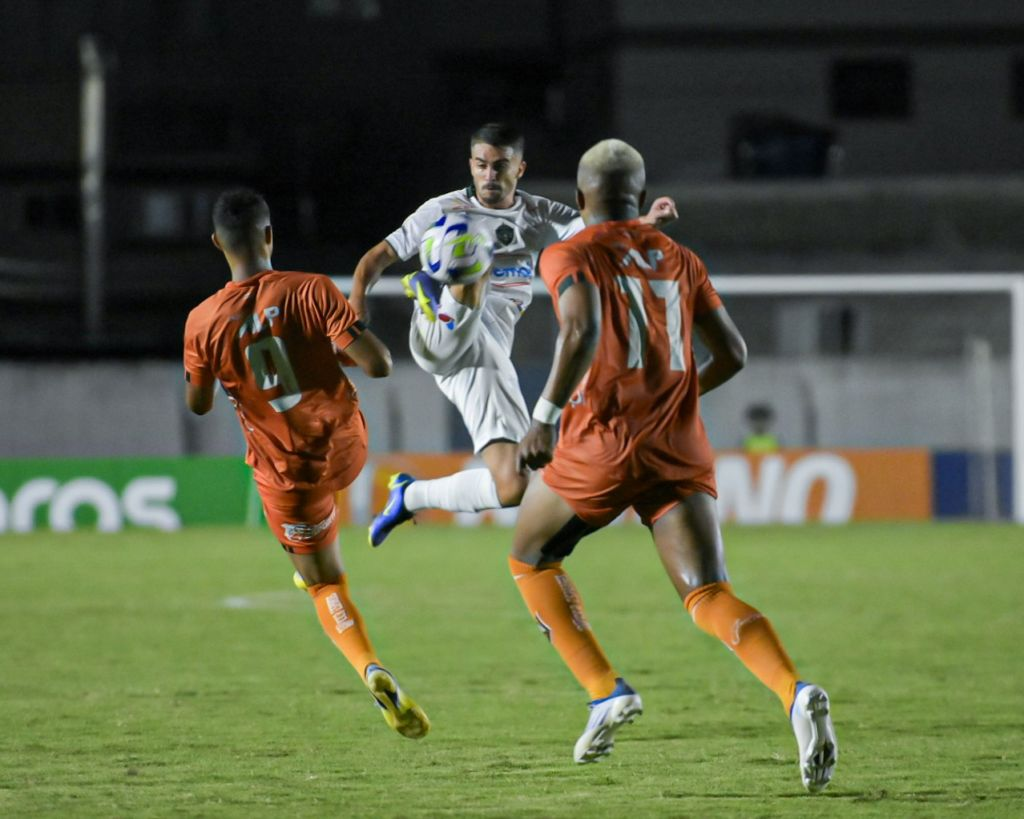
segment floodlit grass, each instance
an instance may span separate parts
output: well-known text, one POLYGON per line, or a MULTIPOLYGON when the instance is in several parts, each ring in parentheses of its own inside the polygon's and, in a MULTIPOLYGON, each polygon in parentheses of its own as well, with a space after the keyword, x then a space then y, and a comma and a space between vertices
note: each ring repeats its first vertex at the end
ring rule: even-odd
POLYGON ((369 550, 362 530, 342 533, 351 584, 381 655, 434 720, 433 732, 420 742, 390 733, 356 677, 320 631, 307 598, 292 587, 287 559, 264 530, 208 529, 170 534, 42 534, 0 537, 0 816, 693 816, 1024 816, 1024 606, 1024 533, 1012 526, 908 525, 835 528, 732 528, 725 535, 737 593, 770 615, 805 678, 822 683, 831 694, 842 755, 832 787, 822 796, 807 796, 800 786, 792 734, 776 700, 720 645, 690 624, 641 528, 616 528, 591 537, 567 563, 586 602, 590 620, 613 662, 645 698, 645 716, 621 732, 614 756, 596 765, 574 766, 571 748, 586 719, 585 697, 531 621, 506 570, 509 530, 402 527, 381 550, 369 550))

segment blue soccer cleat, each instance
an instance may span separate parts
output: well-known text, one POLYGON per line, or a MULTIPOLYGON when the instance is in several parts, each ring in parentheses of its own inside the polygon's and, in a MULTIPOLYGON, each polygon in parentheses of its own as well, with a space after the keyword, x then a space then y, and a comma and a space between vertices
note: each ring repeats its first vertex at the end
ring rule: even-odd
POLYGON ((798 743, 800 771, 802 783, 807 790, 814 793, 824 790, 831 780, 838 757, 838 746, 830 712, 830 701, 826 692, 818 686, 799 682, 790 713, 791 724, 798 743))
POLYGON ((369 541, 371 546, 376 547, 382 544, 393 529, 402 523, 413 518, 414 514, 405 507, 404 497, 406 489, 415 479, 406 473, 397 473, 390 476, 388 487, 390 491, 387 502, 382 512, 374 517, 369 527, 369 541))
POLYGON ((417 739, 426 735, 430 729, 430 721, 422 709, 402 690, 393 674, 386 669, 376 664, 370 664, 365 670, 365 682, 387 724, 398 733, 408 738, 417 739))
POLYGON ((614 736, 618 729, 626 724, 634 722, 637 717, 642 714, 642 699, 622 678, 616 678, 617 685, 613 692, 607 697, 589 702, 590 717, 584 731, 575 744, 574 758, 577 763, 584 764, 598 761, 612 752, 614 745, 614 736))
POLYGON ((421 270, 406 276, 402 278, 403 288, 407 297, 415 300, 427 319, 431 322, 435 321, 440 310, 440 299, 443 285, 421 270))

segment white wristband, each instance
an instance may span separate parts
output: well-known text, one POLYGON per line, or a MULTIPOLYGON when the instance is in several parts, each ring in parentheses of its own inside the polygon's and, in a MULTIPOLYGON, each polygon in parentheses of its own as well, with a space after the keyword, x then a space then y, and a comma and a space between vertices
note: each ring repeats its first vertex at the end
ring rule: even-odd
POLYGON ((557 423, 562 412, 562 409, 542 396, 538 399, 532 414, 532 418, 540 423, 552 425, 557 423))

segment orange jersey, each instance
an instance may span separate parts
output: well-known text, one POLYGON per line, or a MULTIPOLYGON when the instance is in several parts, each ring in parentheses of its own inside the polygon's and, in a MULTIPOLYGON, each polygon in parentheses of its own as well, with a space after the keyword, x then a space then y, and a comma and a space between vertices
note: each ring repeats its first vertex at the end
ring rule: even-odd
POLYGON ((200 387, 219 380, 236 409, 247 443, 247 463, 254 468, 256 480, 263 487, 282 490, 340 487, 354 479, 366 458, 366 430, 354 387, 342 370, 336 353, 349 345, 363 330, 351 305, 327 277, 317 274, 268 270, 240 283, 233 280, 190 312, 185 326, 184 357, 186 379, 200 387))
POLYGON ((598 287, 602 313, 600 342, 588 372, 563 412, 559 441, 552 464, 545 471, 545 479, 582 486, 587 480, 582 473, 620 474, 631 482, 650 477, 665 481, 697 481, 703 490, 714 492, 713 455, 699 412, 697 366, 692 348, 693 318, 722 304, 701 261, 692 251, 675 243, 655 228, 635 220, 594 224, 568 240, 548 247, 541 258, 540 271, 557 307, 559 292, 574 281, 584 280, 598 287))

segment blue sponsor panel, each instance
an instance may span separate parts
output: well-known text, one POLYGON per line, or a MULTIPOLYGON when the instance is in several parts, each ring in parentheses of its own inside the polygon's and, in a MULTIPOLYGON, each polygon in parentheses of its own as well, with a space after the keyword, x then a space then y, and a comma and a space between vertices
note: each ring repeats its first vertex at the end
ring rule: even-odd
POLYGON ((962 450, 941 450, 933 453, 933 510, 936 518, 985 518, 985 487, 991 476, 994 466, 998 518, 1009 519, 1012 515, 1013 481, 1011 452, 1004 450, 996 453, 994 465, 986 456, 979 453, 962 450))
POLYGON ((1012 519, 1013 515, 1013 461, 1011 451, 1000 452, 997 459, 998 500, 1000 517, 1012 519))

